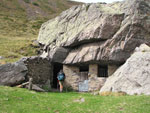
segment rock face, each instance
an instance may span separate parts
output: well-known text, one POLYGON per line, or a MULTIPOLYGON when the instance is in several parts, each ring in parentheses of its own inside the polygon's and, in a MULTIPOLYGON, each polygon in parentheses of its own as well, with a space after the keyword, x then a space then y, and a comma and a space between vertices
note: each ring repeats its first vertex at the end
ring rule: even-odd
POLYGON ((26 77, 28 70, 27 72, 27 68, 24 63, 20 61, 21 62, 12 63, 11 65, 11 63, 0 66, 0 85, 14 86, 15 85, 22 83, 24 80, 25 82, 25 75, 26 77))
POLYGON ((33 78, 33 84, 41 88, 44 88, 46 90, 50 90, 53 78, 52 73, 53 73, 50 61, 48 60, 50 59, 43 58, 36 56, 32 56, 34 57, 29 57, 20 59, 18 62, 2 65, 0 67, 0 85, 14 86, 17 85, 22 84, 24 82, 30 81, 29 80, 30 77, 33 78))
MULTIPOLYGON (((43 58, 35 57, 29 58, 22 60, 26 65, 28 69, 28 73, 26 77, 32 77, 34 83, 41 87, 46 86, 50 87, 50 85, 54 79, 57 75, 53 76, 53 73, 57 73, 52 69, 56 63, 58 68, 62 68, 63 63, 63 69, 66 75, 67 84, 69 84, 76 90, 78 90, 79 86, 81 71, 82 71, 80 66, 90 67, 90 65, 93 65, 92 69, 95 76, 94 78, 88 78, 90 86, 92 86, 88 88, 91 90, 97 89, 98 91, 102 86, 105 81, 105 79, 98 80, 98 77, 104 77, 98 72, 102 69, 103 74, 106 78, 107 72, 112 73, 116 68, 122 64, 128 59, 135 49, 137 47, 144 43, 150 45, 150 0, 127 0, 123 2, 117 2, 110 4, 101 3, 93 4, 85 4, 73 7, 65 11, 57 17, 43 24, 41 28, 39 33, 38 40, 39 44, 43 46, 43 54, 40 56, 43 58), (111 65, 117 65, 110 70, 111 65), (96 72, 93 70, 97 70, 96 72)), ((125 91, 129 94, 138 93, 143 90, 144 87, 147 87, 149 78, 148 73, 149 71, 141 71, 138 73, 142 76, 141 80, 138 76, 127 77, 131 74, 136 75, 138 71, 139 67, 138 66, 142 64, 143 70, 148 68, 148 63, 149 57, 148 52, 140 53, 142 52, 138 52, 129 59, 125 65, 126 70, 121 69, 116 75, 117 76, 111 83, 114 81, 118 82, 118 87, 123 84, 119 81, 127 81, 122 88, 121 91, 125 91), (132 92, 126 90, 128 84, 132 85, 129 88, 133 89, 132 92), (140 62, 135 65, 133 65, 132 59, 140 62), (121 74, 126 76, 121 80, 121 74), (137 91, 134 90, 135 87, 140 89, 137 91), (137 83, 133 82, 138 79, 137 83), (146 55, 148 59, 144 59, 146 55), (134 57, 138 55, 141 57, 134 57), (141 63, 140 60, 145 61, 141 63), (143 83, 140 81, 144 81, 143 83), (143 74, 139 73, 142 72, 143 74)), ((115 91, 119 91, 119 89, 110 87, 109 90, 115 91)), ((83 70, 89 73, 91 68, 83 70)), ((144 92, 146 95, 150 92, 144 92)))
POLYGON ((105 83, 105 84, 100 91, 100 93, 103 92, 111 91, 114 92, 124 92, 131 95, 136 94, 143 94, 150 95, 150 47, 147 46, 143 44, 138 48, 136 48, 136 52, 127 60, 125 64, 118 69, 111 77, 109 77, 105 83))
POLYGON ((0 55, 0 60, 5 58, 1 56, 0 55))
POLYGON ((110 4, 96 3, 98 4, 87 4, 75 6, 64 12, 57 17, 43 24, 40 30, 38 39, 39 43, 45 45, 45 50, 43 56, 48 57, 51 59, 55 59, 54 62, 58 62, 56 61, 59 60, 58 54, 51 54, 55 51, 61 47, 62 48, 62 54, 65 50, 65 54, 62 55, 63 57, 59 63, 70 64, 74 64, 91 62, 116 63, 124 63, 137 46, 139 46, 143 43, 150 45, 150 30, 147 28, 150 28, 150 0, 127 0, 123 2, 117 2, 110 4))
POLYGON ((40 87, 43 88, 50 89, 51 87, 51 83, 53 79, 52 77, 53 77, 52 75, 53 71, 52 73, 51 61, 50 63, 49 59, 43 58, 36 56, 32 56, 34 57, 24 58, 20 60, 23 61, 26 65, 28 70, 27 77, 28 81, 30 77, 33 78, 33 84, 35 84, 40 87))

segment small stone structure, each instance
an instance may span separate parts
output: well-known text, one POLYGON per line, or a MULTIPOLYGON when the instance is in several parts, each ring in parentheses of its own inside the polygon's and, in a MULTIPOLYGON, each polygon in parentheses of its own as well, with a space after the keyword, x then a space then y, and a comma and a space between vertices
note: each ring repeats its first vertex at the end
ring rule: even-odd
MULTIPOLYGON (((71 87, 75 90, 79 91, 80 90, 88 91, 99 90, 103 85, 106 79, 113 74, 120 65, 124 64, 133 52, 135 48, 139 46, 144 43, 150 46, 150 29, 148 29, 150 26, 150 20, 149 22, 150 14, 150 1, 146 0, 127 0, 120 2, 116 2, 109 4, 103 4, 99 3, 91 4, 85 4, 73 7, 63 12, 55 18, 44 23, 41 27, 38 38, 39 43, 44 46, 43 51, 42 57, 46 57, 51 59, 52 63, 60 63, 60 65, 63 65, 63 69, 66 75, 66 86, 71 87)), ((54 78, 58 75, 53 71, 55 74, 54 78)), ((53 82, 54 81, 58 80, 53 78, 53 82)))
MULTIPOLYGON (((108 76, 109 76, 115 72, 118 67, 119 66, 113 65, 108 65, 108 73, 107 77, 101 77, 101 75, 99 75, 99 67, 98 69, 99 65, 97 64, 91 64, 88 66, 89 68, 90 69, 84 72, 81 72, 80 70, 80 66, 73 66, 67 65, 63 65, 63 70, 66 76, 66 78, 65 83, 66 87, 72 87, 73 90, 79 91, 80 87, 80 84, 86 81, 87 79, 88 81, 88 85, 87 83, 88 87, 87 85, 88 88, 88 91, 95 91, 100 90, 100 89, 104 84, 108 76)), ((85 86, 86 88, 86 85, 85 86)))
POLYGON ((65 84, 67 87, 71 86, 71 88, 75 89, 73 90, 78 90, 78 84, 80 79, 79 72, 79 68, 77 66, 73 66, 63 65, 63 70, 65 74, 66 78, 65 80, 65 84))

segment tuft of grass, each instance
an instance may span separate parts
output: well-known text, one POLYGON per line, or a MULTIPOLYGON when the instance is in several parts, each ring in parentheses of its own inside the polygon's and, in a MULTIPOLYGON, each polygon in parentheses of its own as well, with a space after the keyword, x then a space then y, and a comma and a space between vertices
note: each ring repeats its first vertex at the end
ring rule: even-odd
POLYGON ((30 3, 30 0, 24 0, 25 3, 30 3))
POLYGON ((123 96, 128 95, 124 92, 104 92, 100 93, 100 96, 123 96))
POLYGON ((38 6, 40 5, 36 2, 31 3, 36 6, 38 6))
POLYGON ((150 110, 150 96, 143 96, 145 95, 137 96, 96 96, 86 93, 77 93, 73 92, 65 93, 54 93, 52 92, 40 93, 32 91, 28 91, 27 89, 15 88, 0 86, 0 109, 2 113, 30 113, 81 113, 119 113, 123 112, 124 113, 148 113, 150 110))

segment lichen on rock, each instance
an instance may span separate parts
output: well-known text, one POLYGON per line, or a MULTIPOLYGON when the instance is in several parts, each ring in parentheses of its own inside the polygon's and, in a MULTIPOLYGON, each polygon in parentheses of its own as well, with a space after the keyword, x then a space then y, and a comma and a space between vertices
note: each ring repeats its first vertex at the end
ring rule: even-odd
POLYGON ((51 59, 55 58, 55 55, 50 55, 53 51, 57 51, 58 48, 62 47, 65 53, 64 57, 61 61, 61 63, 68 64, 73 64, 89 62, 101 62, 105 61, 107 63, 117 63, 121 64, 125 62, 130 56, 133 52, 135 48, 139 46, 143 43, 150 45, 150 33, 149 29, 150 25, 149 18, 150 20, 150 2, 147 0, 135 0, 131 1, 127 0, 122 2, 116 2, 109 4, 99 3, 89 4, 85 4, 77 6, 73 6, 73 7, 63 12, 55 18, 43 24, 40 30, 38 38, 39 43, 44 44, 47 48, 46 52, 49 54, 43 54, 51 59), (93 50, 90 48, 95 48, 93 50), (86 46, 89 45, 89 47, 86 46))
POLYGON ((109 77, 100 91, 100 93, 107 92, 124 92, 130 95, 139 94, 143 94, 150 95, 150 75, 150 47, 144 44, 143 44, 138 48, 136 48, 135 53, 127 60, 125 64, 120 67, 111 77, 109 77))

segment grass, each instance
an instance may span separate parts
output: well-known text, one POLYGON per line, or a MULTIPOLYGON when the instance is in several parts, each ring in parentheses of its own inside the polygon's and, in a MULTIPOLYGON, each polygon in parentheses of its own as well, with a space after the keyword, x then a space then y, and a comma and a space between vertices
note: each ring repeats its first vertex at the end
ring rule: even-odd
POLYGON ((24 0, 24 2, 29 3, 30 3, 30 0, 24 0))
POLYGON ((63 93, 51 93, 53 92, 45 93, 38 93, 33 91, 29 91, 25 89, 6 87, 0 86, 0 112, 3 113, 148 113, 150 110, 150 96, 143 96, 145 95, 139 96, 96 96, 86 93, 77 93, 73 92, 63 93), (83 99, 85 100, 81 102, 77 100, 83 99))
POLYGON ((32 40, 36 40, 40 28, 42 24, 43 23, 52 18, 53 18, 58 15, 63 11, 71 7, 72 6, 81 3, 73 2, 69 2, 66 0, 54 0, 56 1, 50 0, 35 0, 34 2, 30 0, 22 0, 22 2, 19 2, 19 0, 0 0, 0 56, 4 57, 4 59, 0 59, 0 65, 3 64, 10 62, 14 62, 21 58, 21 57, 28 56, 36 55, 36 49, 30 46, 32 44, 32 40), (37 14, 35 14, 31 13, 32 11, 37 14), (30 9, 29 13, 28 9, 30 9))
POLYGON ((37 52, 36 54, 37 49, 32 47, 31 44, 32 46, 32 40, 34 40, 38 37, 33 35, 29 36, 25 37, 27 36, 16 37, 18 36, 5 36, 1 35, 3 36, 0 35, 0 56, 4 57, 2 58, 5 58, 0 60, 0 64, 4 64, 9 62, 13 62, 18 60, 22 57, 27 56, 33 56, 37 54, 37 52))
POLYGON ((36 0, 33 2, 32 2, 29 0, 23 0, 21 3, 16 0, 3 0, 1 1, 0 2, 0 34, 7 35, 9 32, 9 34, 15 36, 28 35, 38 35, 39 29, 42 23, 43 23, 52 18, 53 18, 58 15, 63 11, 69 8, 74 5, 81 4, 77 2, 69 2, 66 0, 55 0, 55 2, 52 0, 36 0))

